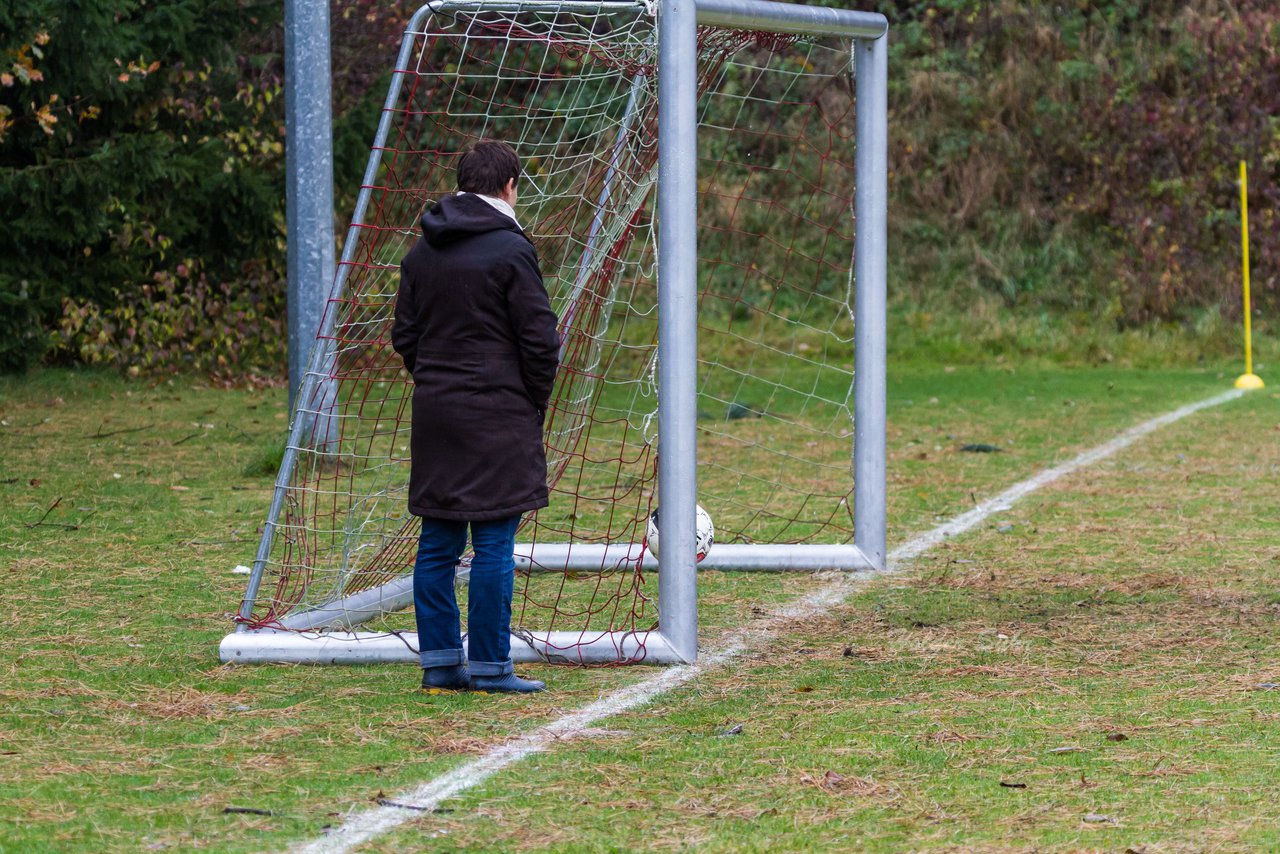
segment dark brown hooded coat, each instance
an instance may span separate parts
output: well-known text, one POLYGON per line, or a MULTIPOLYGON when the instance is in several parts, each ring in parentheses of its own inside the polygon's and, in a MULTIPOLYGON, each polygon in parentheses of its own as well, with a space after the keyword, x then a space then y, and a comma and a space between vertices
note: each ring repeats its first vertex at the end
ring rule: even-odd
POLYGON ((558 365, 560 344, 556 319, 543 283, 534 247, 516 223, 476 195, 462 194, 442 198, 422 216, 423 236, 403 260, 391 343, 414 379, 409 512, 422 517, 468 521, 502 519, 549 504, 542 427, 558 365))

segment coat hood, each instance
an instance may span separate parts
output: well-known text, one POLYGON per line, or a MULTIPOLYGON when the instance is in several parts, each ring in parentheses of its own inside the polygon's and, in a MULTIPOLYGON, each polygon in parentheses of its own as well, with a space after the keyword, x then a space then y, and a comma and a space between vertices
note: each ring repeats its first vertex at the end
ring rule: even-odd
POLYGON ((478 234, 501 230, 508 230, 524 236, 523 232, 514 221, 474 194, 461 194, 443 197, 430 207, 422 217, 423 234, 428 243, 438 248, 478 234))

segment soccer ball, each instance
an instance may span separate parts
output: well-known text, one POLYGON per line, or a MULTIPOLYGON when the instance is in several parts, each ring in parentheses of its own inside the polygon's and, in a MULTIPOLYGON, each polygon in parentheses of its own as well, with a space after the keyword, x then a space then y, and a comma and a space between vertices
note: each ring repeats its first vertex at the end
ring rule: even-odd
MULTIPOLYGON (((701 505, 696 505, 696 533, 695 537, 696 553, 696 561, 701 562, 708 554, 713 544, 715 532, 711 517, 701 505)), ((659 510, 655 509, 648 520, 645 545, 649 552, 660 559, 659 548, 659 510)))

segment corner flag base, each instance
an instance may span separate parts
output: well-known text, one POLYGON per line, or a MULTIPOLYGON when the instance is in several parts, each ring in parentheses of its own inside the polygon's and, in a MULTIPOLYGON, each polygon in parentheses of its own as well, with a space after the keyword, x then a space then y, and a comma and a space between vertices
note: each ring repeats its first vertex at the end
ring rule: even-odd
POLYGON ((1237 378, 1234 384, 1235 388, 1246 390, 1255 390, 1264 388, 1264 381, 1258 376, 1251 373, 1247 373, 1237 378))

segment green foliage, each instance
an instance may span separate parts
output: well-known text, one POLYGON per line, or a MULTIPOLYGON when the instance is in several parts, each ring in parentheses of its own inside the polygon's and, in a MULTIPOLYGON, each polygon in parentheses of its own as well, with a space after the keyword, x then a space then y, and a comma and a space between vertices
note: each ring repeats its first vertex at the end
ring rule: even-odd
POLYGON ((174 271, 155 272, 153 281, 135 290, 114 293, 108 308, 94 302, 64 298, 63 312, 52 341, 56 349, 87 365, 113 365, 132 374, 172 369, 176 366, 210 375, 234 377, 271 370, 283 360, 286 335, 282 327, 283 297, 270 270, 246 264, 236 285, 211 281, 195 259, 175 264, 174 271))
POLYGON ((1240 158, 1251 163, 1255 304, 1265 311, 1280 307, 1280 139, 1274 116, 1280 113, 1280 8, 1266 0, 1197 3, 1168 0, 1027 4, 956 0, 938 3, 902 2, 881 4, 894 26, 891 86, 891 207, 898 246, 907 246, 914 275, 903 284, 917 297, 943 290, 947 281, 962 278, 1000 296, 1011 309, 1086 312, 1094 319, 1125 327, 1171 321, 1190 323, 1207 307, 1238 314, 1239 210, 1235 172, 1240 158), (956 266, 924 266, 919 250, 950 254, 956 266), (967 261, 956 248, 969 247, 967 261))
POLYGON ((1119 279, 1124 285, 1125 320, 1131 323, 1185 315, 1189 309, 1222 304, 1238 316, 1240 213, 1238 163, 1242 160, 1251 165, 1250 211, 1255 303, 1270 310, 1280 304, 1280 109, 1280 9, 1267 0, 1233 3, 1234 11, 1189 9, 1177 18, 1182 35, 1144 68, 1110 67, 1082 103, 1078 161, 1085 164, 1074 201, 1080 209, 1101 218, 1125 238, 1129 248, 1119 279))
POLYGON ((279 77, 262 73, 259 58, 235 52, 247 32, 276 23, 277 6, 258 0, 180 0, 159 4, 128 0, 97 3, 36 1, 0 7, 0 47, 14 71, 0 75, 0 209, 20 213, 0 231, 0 306, 0 370, 23 369, 41 357, 60 312, 107 316, 117 304, 146 299, 139 289, 173 272, 183 259, 200 258, 202 272, 215 290, 226 287, 229 300, 254 298, 236 294, 246 263, 277 281, 280 277, 282 128, 278 113, 279 77))

